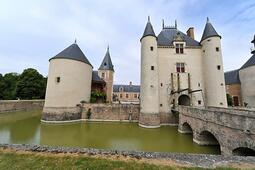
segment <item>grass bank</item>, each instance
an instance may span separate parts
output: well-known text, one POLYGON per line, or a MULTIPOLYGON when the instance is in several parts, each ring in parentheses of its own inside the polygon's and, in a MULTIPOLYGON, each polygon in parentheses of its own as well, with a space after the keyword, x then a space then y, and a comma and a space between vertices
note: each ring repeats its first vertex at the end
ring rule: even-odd
MULTIPOLYGON (((163 161, 147 160, 137 160, 137 159, 118 156, 112 157, 114 156, 104 157, 96 156, 92 156, 77 154, 64 154, 40 153, 20 151, 16 151, 8 149, 0 149, 0 169, 6 169, 4 170, 13 169, 73 169, 95 169, 102 170, 100 169, 109 170, 116 169, 126 170, 124 169, 131 170, 138 170, 143 169, 150 170, 181 169, 185 169, 189 170, 194 169, 202 169, 202 168, 183 166, 177 163, 167 160, 163 161)), ((219 169, 235 169, 233 168, 216 168, 219 169)))

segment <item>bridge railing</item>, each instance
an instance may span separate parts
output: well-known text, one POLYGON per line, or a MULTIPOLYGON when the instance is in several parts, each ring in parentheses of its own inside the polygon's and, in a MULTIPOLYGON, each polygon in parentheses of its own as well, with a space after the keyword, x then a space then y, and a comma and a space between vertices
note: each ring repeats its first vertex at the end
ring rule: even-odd
POLYGON ((255 115, 254 111, 240 110, 235 110, 226 108, 222 108, 212 107, 204 108, 185 106, 178 106, 177 110, 179 111, 181 117, 183 115, 194 119, 198 119, 204 121, 209 122, 223 126, 241 130, 248 133, 255 134, 255 115))

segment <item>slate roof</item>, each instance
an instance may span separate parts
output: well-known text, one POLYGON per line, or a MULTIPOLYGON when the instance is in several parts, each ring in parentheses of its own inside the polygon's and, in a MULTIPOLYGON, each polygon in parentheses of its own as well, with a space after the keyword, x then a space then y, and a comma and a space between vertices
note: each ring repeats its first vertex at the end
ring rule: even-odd
POLYGON ((205 26, 203 34, 200 42, 201 42, 207 38, 216 36, 221 38, 221 37, 216 31, 212 25, 209 21, 208 17, 207 19, 207 22, 205 26))
POLYGON ((255 65, 255 54, 253 54, 250 58, 240 69, 243 69, 248 67, 251 66, 255 65))
POLYGON ((99 70, 109 70, 114 71, 114 67, 112 63, 109 51, 109 47, 108 46, 107 51, 103 60, 99 68, 99 70))
POLYGON ((186 43, 187 46, 200 46, 200 43, 197 41, 193 39, 187 35, 180 31, 176 28, 172 27, 174 28, 163 28, 163 29, 158 36, 157 43, 160 46, 166 46, 173 45, 174 36, 175 37, 176 37, 178 33, 179 33, 179 34, 186 43))
POLYGON ((152 36, 156 37, 156 36, 151 23, 149 18, 148 17, 148 22, 147 23, 142 37, 141 38, 141 39, 147 36, 152 36))
POLYGON ((239 77, 239 69, 230 71, 224 73, 225 80, 225 84, 227 85, 236 84, 241 84, 239 77))
POLYGON ((140 86, 138 85, 113 85, 113 92, 120 92, 120 88, 122 87, 124 92, 135 92, 139 93, 140 91, 140 86))
POLYGON ((98 76, 98 71, 93 71, 92 74, 92 82, 101 83, 105 83, 105 81, 101 78, 98 76))
POLYGON ((82 51, 76 43, 75 43, 71 45, 59 53, 55 56, 50 59, 50 60, 55 59, 68 59, 80 61, 85 63, 88 64, 93 67, 82 51))

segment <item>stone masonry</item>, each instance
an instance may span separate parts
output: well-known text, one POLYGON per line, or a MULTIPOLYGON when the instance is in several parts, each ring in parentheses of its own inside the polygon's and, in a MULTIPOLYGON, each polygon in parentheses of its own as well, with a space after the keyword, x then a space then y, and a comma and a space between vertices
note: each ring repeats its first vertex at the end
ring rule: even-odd
POLYGON ((212 107, 204 109, 205 108, 194 108, 186 106, 178 106, 179 116, 179 124, 178 131, 185 133, 193 133, 193 141, 199 144, 204 145, 213 145, 218 143, 220 145, 221 153, 224 155, 229 155, 233 154, 233 151, 240 148, 248 148, 255 151, 255 112, 250 110, 234 109, 218 108, 212 107))

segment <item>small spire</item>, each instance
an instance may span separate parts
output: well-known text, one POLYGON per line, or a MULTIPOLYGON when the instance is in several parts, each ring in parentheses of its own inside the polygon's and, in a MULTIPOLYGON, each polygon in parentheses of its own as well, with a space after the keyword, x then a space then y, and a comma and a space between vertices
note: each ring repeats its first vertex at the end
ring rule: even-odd
POLYGON ((209 23, 209 17, 207 17, 207 23, 209 23))
POLYGON ((177 30, 177 20, 175 20, 175 27, 177 30))
POLYGON ((164 19, 162 19, 162 28, 163 30, 165 26, 164 23, 164 19))
POLYGON ((108 43, 107 50, 108 52, 109 50, 109 45, 108 43))
POLYGON ((75 38, 74 44, 77 44, 77 39, 75 38))
POLYGON ((150 16, 148 16, 148 22, 150 22, 150 16))

